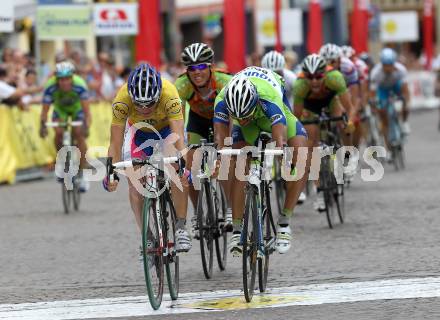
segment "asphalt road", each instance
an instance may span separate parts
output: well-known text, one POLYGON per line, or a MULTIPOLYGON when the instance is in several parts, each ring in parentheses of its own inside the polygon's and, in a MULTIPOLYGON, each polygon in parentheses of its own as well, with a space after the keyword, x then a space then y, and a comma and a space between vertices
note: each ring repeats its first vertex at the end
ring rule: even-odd
MULTIPOLYGON (((413 114, 411 118, 412 133, 406 147, 407 170, 398 173, 386 165, 384 178, 377 182, 364 182, 357 176, 347 193, 346 205, 347 215, 346 223, 329 231, 324 216, 313 211, 311 199, 296 210, 293 222, 294 240, 292 251, 285 255, 273 255, 268 284, 271 288, 311 284, 439 276, 440 256, 440 227, 439 176, 440 150, 438 142, 440 134, 437 130, 437 111, 413 114)), ((83 199, 81 211, 66 215, 62 211, 60 187, 54 180, 47 179, 10 186, 0 186, 0 304, 146 295, 142 267, 138 260, 139 235, 129 206, 126 182, 114 194, 105 193, 99 183, 93 183, 90 191, 83 199)), ((179 315, 161 315, 161 319, 250 319, 324 319, 400 319, 407 316, 412 319, 430 318, 438 320, 440 312, 440 298, 419 298, 421 299, 389 300, 258 309, 179 315)), ((194 241, 192 250, 181 258, 181 293, 227 289, 241 289, 241 260, 229 257, 227 271, 221 272, 215 268, 213 280, 205 281, 201 265, 198 242, 194 241)))

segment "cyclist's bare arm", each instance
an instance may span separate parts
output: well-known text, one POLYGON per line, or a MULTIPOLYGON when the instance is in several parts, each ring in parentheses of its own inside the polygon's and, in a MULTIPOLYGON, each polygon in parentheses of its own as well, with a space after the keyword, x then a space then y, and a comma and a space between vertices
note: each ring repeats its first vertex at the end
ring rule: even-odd
POLYGON ((276 146, 282 148, 287 142, 286 126, 284 124, 280 123, 279 123, 272 126, 272 139, 276 142, 276 146))
POLYGON ((108 156, 112 158, 114 163, 122 160, 122 148, 124 140, 125 125, 116 124, 112 124, 111 126, 111 130, 110 145, 108 151, 108 156))
POLYGON ((294 114, 297 119, 300 120, 301 118, 304 107, 304 104, 302 103, 296 103, 294 107, 294 114))
POLYGON ((224 139, 227 137, 230 130, 228 125, 221 123, 214 123, 214 140, 217 145, 218 149, 222 149, 224 146, 224 139))
POLYGON ((81 100, 81 105, 85 116, 86 126, 89 128, 91 125, 91 119, 90 106, 90 102, 87 98, 86 100, 81 100))
MULTIPOLYGON (((178 135, 178 139, 174 144, 176 148, 178 151, 182 151, 185 147, 184 134, 184 120, 170 120, 169 123, 170 128, 172 132, 178 135)), ((186 158, 185 155, 184 158, 186 158)))
POLYGON ((354 121, 356 116, 356 111, 352 103, 351 95, 349 91, 346 91, 338 96, 341 103, 346 112, 347 112, 349 121, 355 122, 354 121))
POLYGON ((352 99, 352 104, 354 108, 355 113, 356 112, 360 110, 360 105, 361 101, 359 97, 360 97, 360 85, 358 84, 354 84, 349 87, 349 89, 352 99))
POLYGON ((42 123, 45 123, 47 120, 48 113, 50 106, 50 104, 43 104, 42 107, 41 116, 40 118, 42 123))

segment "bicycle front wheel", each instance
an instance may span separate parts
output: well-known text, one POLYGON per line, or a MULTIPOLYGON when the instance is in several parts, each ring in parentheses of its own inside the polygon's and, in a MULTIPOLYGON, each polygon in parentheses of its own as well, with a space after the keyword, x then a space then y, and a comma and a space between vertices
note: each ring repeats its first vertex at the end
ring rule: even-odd
POLYGON ((163 253, 164 249, 163 244, 163 239, 161 239, 162 222, 158 220, 156 212, 159 200, 151 198, 146 198, 144 202, 143 212, 142 235, 142 249, 144 272, 149 300, 153 309, 156 310, 160 307, 163 294, 164 268, 163 253))
POLYGON ((331 230, 335 225, 334 198, 333 191, 332 174, 329 160, 329 156, 322 158, 321 165, 319 186, 320 190, 324 193, 325 211, 328 225, 331 230))
POLYGON ((275 235, 275 230, 272 213, 270 201, 270 189, 266 186, 264 192, 265 198, 264 196, 263 205, 264 211, 261 223, 263 227, 263 231, 264 257, 258 260, 258 266, 259 288, 260 292, 264 292, 266 291, 269 268, 270 255, 274 249, 275 240, 274 233, 275 235))
POLYGON ((79 209, 81 197, 81 194, 79 188, 79 183, 77 179, 74 179, 73 182, 73 192, 72 190, 73 206, 75 211, 78 211, 79 209))
POLYGON ((199 243, 200 241, 200 247, 202 262, 203 269, 205 277, 209 280, 212 276, 213 260, 214 248, 213 235, 213 231, 212 226, 215 222, 213 218, 214 217, 213 206, 213 200, 211 194, 210 183, 207 179, 202 183, 202 187, 199 192, 197 208, 197 218, 198 228, 200 236, 199 243))
POLYGON ((217 180, 215 184, 216 187, 214 200, 215 208, 216 221, 215 242, 217 260, 220 270, 225 270, 227 261, 227 249, 228 233, 224 227, 220 226, 219 220, 221 220, 224 226, 226 220, 227 202, 225 193, 223 189, 218 180, 217 180))
POLYGON ((164 203, 162 207, 162 217, 166 217, 166 223, 165 227, 166 231, 166 247, 168 251, 168 255, 165 257, 166 261, 165 265, 168 285, 169 290, 170 294, 172 300, 177 300, 179 291, 179 258, 175 249, 175 245, 176 241, 175 236, 176 226, 175 228, 176 220, 176 214, 175 210, 174 205, 170 196, 169 192, 164 193, 164 203))
POLYGON ((72 192, 68 190, 63 182, 61 186, 62 188, 62 198, 63 206, 65 214, 67 214, 70 212, 71 200, 72 196, 72 192))
POLYGON ((243 244, 242 257, 243 286, 245 298, 247 302, 251 302, 253 295, 255 286, 257 263, 258 237, 257 204, 257 192, 250 186, 246 195, 246 201, 242 234, 242 240, 243 244))

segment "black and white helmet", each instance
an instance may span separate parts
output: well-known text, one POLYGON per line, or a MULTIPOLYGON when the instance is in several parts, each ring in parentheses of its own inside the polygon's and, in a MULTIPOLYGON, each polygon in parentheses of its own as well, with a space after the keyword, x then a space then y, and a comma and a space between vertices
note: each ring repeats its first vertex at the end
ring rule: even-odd
POLYGON ((324 73, 326 69, 326 63, 322 56, 321 56, 317 54, 312 54, 307 56, 304 60, 302 64, 302 71, 309 74, 324 73))
POLYGON ((212 49, 207 45, 203 43, 194 43, 186 47, 185 47, 181 55, 181 62, 186 66, 199 64, 204 63, 212 63, 213 61, 214 53, 212 49))
POLYGON ((342 56, 348 58, 350 58, 355 55, 356 52, 355 51, 353 47, 346 45, 345 45, 341 47, 342 56))
POLYGON ((263 68, 266 68, 270 70, 275 71, 283 70, 285 66, 285 60, 284 56, 280 53, 276 51, 272 50, 265 54, 262 59, 261 64, 263 68))
POLYGON ((326 61, 327 62, 336 60, 340 58, 342 54, 341 49, 340 47, 335 44, 333 44, 329 43, 321 47, 320 52, 320 54, 326 61))
POLYGON ((232 78, 225 89, 225 94, 224 98, 229 114, 233 117, 239 119, 245 118, 252 115, 257 103, 258 99, 258 94, 255 86, 249 79, 246 75, 242 74, 238 74, 232 78))

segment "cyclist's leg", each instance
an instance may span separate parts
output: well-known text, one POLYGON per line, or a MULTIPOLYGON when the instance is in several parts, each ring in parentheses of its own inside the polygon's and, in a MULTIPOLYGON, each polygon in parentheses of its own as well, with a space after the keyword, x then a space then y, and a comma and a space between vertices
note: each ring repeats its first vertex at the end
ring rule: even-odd
MULTIPOLYGON (((234 228, 235 230, 237 228, 243 217, 244 207, 245 201, 245 195, 244 188, 245 190, 246 181, 240 181, 244 179, 238 179, 236 172, 236 166, 237 162, 235 157, 232 157, 231 165, 230 167, 232 171, 232 177, 234 188, 234 192, 231 192, 232 212, 234 228)), ((233 144, 233 149, 240 149, 246 146, 254 145, 258 138, 260 131, 258 127, 253 123, 251 123, 246 126, 242 127, 234 125, 232 132, 233 144)), ((239 173, 244 176, 245 172, 244 172, 239 173)))
MULTIPOLYGON (((128 131, 130 139, 130 154, 131 158, 144 158, 153 154, 153 147, 158 139, 165 139, 170 132, 168 127, 159 131, 160 136, 153 132, 144 132, 141 130, 136 130, 133 126, 129 126, 128 131)), ((142 189, 137 190, 142 187, 141 182, 132 180, 132 176, 128 175, 129 193, 129 198, 131 207, 135 216, 136 222, 140 231, 142 227, 142 212, 144 197, 142 193, 142 189)), ((182 210, 178 211, 181 213, 182 210)), ((140 168, 135 168, 136 170, 140 168)))
POLYGON ((377 113, 379 116, 380 121, 381 125, 381 133, 384 139, 385 145, 388 149, 389 147, 388 130, 389 127, 388 108, 390 96, 390 91, 386 89, 382 88, 378 88, 377 93, 378 102, 377 107, 377 113))
MULTIPOLYGON (((87 151, 87 147, 85 133, 83 128, 82 126, 80 127, 73 127, 72 130, 74 138, 76 142, 76 144, 79 149, 81 153, 80 164, 80 169, 86 168, 85 167, 87 162, 85 156, 87 151)), ((81 109, 72 116, 72 120, 77 121, 84 121, 85 116, 83 110, 81 109)))
MULTIPOLYGON (((62 148, 63 144, 63 136, 64 130, 63 128, 55 127, 54 130, 55 134, 54 141, 56 148, 57 152, 58 151, 62 148)), ((57 108, 54 108, 54 110, 52 114, 52 122, 62 122, 67 120, 67 114, 65 113, 61 110, 57 110, 57 108)))
POLYGON ((308 158, 308 148, 309 144, 306 130, 300 122, 290 113, 286 113, 287 127, 287 139, 288 146, 294 148, 292 163, 297 168, 296 172, 302 175, 298 181, 287 181, 286 186, 286 196, 283 213, 288 216, 291 216, 300 194, 305 187, 306 182, 308 178, 309 168, 310 168, 308 158))
MULTIPOLYGON (((201 139, 208 139, 210 128, 213 132, 212 121, 213 120, 204 118, 191 111, 189 111, 187 127, 186 128, 188 139, 188 145, 195 144, 199 144, 201 139)), ((197 166, 193 166, 193 157, 196 150, 190 150, 187 154, 187 164, 188 168, 191 168, 192 174, 194 177, 200 168, 200 163, 197 164, 197 166)), ((196 208, 198 192, 194 188, 194 186, 189 186, 189 195, 192 202, 194 208, 196 208)))

